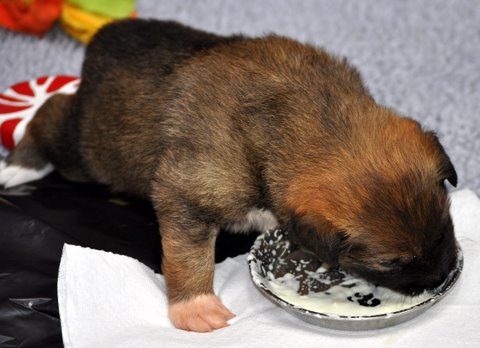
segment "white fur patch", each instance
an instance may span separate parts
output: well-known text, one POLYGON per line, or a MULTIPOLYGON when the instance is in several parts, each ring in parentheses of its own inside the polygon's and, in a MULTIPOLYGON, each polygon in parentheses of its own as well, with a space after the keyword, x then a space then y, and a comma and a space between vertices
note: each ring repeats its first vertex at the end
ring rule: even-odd
POLYGON ((50 164, 48 164, 43 168, 39 170, 29 168, 25 168, 17 165, 6 165, 5 160, 0 163, 0 185, 2 185, 6 188, 8 188, 22 184, 40 179, 44 177, 54 170, 54 167, 50 164))
POLYGON ((235 222, 228 225, 227 228, 229 231, 236 232, 247 232, 251 230, 256 230, 262 232, 272 229, 278 228, 278 222, 274 215, 269 210, 261 209, 254 208, 248 212, 245 218, 241 221, 235 222))

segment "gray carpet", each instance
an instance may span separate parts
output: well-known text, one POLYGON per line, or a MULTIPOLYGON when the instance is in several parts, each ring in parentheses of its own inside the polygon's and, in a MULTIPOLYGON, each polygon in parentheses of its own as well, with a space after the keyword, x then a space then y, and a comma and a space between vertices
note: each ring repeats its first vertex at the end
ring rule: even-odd
MULTIPOLYGON (((403 114, 419 120, 428 128, 438 133, 458 172, 460 187, 470 188, 480 195, 480 2, 472 0, 410 0, 406 1, 388 0, 289 0, 208 0, 138 0, 138 16, 177 20, 204 29, 225 34, 242 32, 251 35, 273 32, 322 46, 334 53, 348 57, 361 71, 368 87, 380 103, 393 107, 403 114)), ((79 74, 84 48, 56 28, 41 40, 6 31, 0 29, 0 91, 16 82, 47 74, 79 74)))

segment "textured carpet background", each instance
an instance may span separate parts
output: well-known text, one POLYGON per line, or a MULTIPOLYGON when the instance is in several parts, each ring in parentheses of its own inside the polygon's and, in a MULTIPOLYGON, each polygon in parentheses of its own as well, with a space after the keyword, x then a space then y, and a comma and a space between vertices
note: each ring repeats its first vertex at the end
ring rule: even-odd
MULTIPOLYGON (((273 32, 325 47, 332 52, 346 57, 359 68, 367 85, 378 101, 422 122, 426 127, 438 133, 458 172, 460 187, 468 187, 480 195, 480 0, 410 0, 406 1, 386 0, 295 0, 161 0, 138 0, 138 16, 177 20, 204 29, 225 34, 242 32, 251 35, 273 32)), ((19 81, 47 74, 79 74, 85 48, 65 35, 58 27, 40 40, 0 29, 0 91, 19 81)))

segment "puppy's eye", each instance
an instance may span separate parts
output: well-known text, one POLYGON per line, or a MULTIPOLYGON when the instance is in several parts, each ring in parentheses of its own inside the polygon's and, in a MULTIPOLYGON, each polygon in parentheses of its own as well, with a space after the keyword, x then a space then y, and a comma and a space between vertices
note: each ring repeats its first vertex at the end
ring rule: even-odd
POLYGON ((404 266, 399 258, 395 258, 393 259, 379 262, 381 266, 388 268, 391 270, 398 270, 402 268, 404 266))

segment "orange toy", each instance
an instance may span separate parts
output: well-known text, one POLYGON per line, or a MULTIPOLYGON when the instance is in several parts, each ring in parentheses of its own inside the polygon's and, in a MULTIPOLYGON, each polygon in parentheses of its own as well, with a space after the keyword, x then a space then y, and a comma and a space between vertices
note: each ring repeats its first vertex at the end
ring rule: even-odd
POLYGON ((50 29, 56 20, 60 17, 62 10, 63 0, 4 0, 0 2, 0 25, 9 29, 22 32, 41 36, 50 29))

